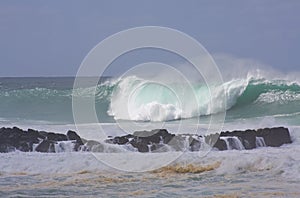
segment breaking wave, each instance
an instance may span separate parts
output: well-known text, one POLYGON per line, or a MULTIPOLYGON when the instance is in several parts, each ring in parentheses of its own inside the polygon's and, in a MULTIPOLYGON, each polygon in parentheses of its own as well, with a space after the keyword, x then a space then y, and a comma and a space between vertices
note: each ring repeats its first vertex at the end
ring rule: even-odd
MULTIPOLYGON (((227 111, 227 117, 233 117, 244 118, 272 115, 294 115, 300 112, 300 85, 295 82, 293 83, 281 80, 269 80, 262 78, 249 77, 244 79, 234 79, 219 85, 208 88, 204 83, 194 83, 188 86, 184 84, 176 83, 166 85, 153 82, 133 76, 130 76, 125 78, 116 80, 110 79, 104 83, 100 83, 96 88, 96 98, 95 102, 96 106, 97 114, 101 122, 112 122, 119 119, 125 120, 146 121, 169 121, 209 115, 227 111), (225 96, 225 100, 219 99, 225 96)), ((11 88, 1 87, 0 81, 0 117, 5 118, 23 118, 31 120, 64 121, 68 122, 73 120, 72 113, 72 96, 83 97, 93 97, 93 88, 81 88, 73 91, 71 87, 60 89, 53 87, 25 87, 11 88)))
POLYGON ((194 84, 191 88, 187 87, 181 87, 175 84, 167 86, 155 84, 135 77, 129 77, 119 81, 116 86, 117 87, 111 99, 109 114, 116 119, 148 121, 165 121, 203 116, 219 113, 225 110, 229 113, 234 112, 237 116, 256 117, 263 115, 292 114, 300 111, 299 103, 300 99, 300 88, 299 84, 276 80, 271 81, 264 79, 256 79, 251 77, 246 79, 236 79, 226 82, 221 85, 216 85, 209 88, 203 84, 194 84))

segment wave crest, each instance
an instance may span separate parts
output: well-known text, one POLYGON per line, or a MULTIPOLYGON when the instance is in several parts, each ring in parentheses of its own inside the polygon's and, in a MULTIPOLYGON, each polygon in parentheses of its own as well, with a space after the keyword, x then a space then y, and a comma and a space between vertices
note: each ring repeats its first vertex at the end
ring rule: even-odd
POLYGON ((95 97, 95 105, 98 117, 101 117, 101 122, 113 122, 119 119, 125 120, 146 121, 168 121, 209 115, 227 111, 227 117, 249 118, 270 115, 293 115, 300 112, 300 85, 295 82, 291 82, 280 80, 268 80, 264 78, 249 76, 243 79, 233 79, 222 84, 213 86, 210 91, 204 83, 194 83, 190 86, 181 82, 165 85, 159 84, 133 76, 130 76, 125 78, 116 80, 112 79, 108 79, 105 83, 100 84, 95 87, 88 87, 72 90, 72 87, 65 87, 62 89, 50 87, 40 87, 20 88, 8 87, 0 88, 0 113, 2 118, 19 118, 29 120, 43 120, 64 122, 65 121, 70 122, 73 120, 72 113, 72 96, 81 97, 95 97), (92 93, 96 90, 96 94, 92 93))
MULTIPOLYGON (((249 108, 256 109, 262 109, 267 108, 268 103, 275 107, 281 104, 294 105, 292 103, 300 100, 300 86, 296 83, 290 83, 286 81, 275 80, 271 81, 261 78, 248 77, 247 79, 234 79, 225 83, 208 88, 205 84, 193 84, 192 88, 184 87, 184 91, 177 88, 181 86, 174 84, 168 85, 170 88, 159 86, 148 85, 149 81, 132 76, 120 80, 115 87, 116 91, 112 94, 111 99, 109 114, 116 119, 143 121, 165 121, 189 118, 214 114, 229 110, 233 110, 249 108), (170 90, 174 90, 175 94, 172 94, 170 90)), ((275 111, 270 111, 271 116, 275 114, 276 108, 275 111)))

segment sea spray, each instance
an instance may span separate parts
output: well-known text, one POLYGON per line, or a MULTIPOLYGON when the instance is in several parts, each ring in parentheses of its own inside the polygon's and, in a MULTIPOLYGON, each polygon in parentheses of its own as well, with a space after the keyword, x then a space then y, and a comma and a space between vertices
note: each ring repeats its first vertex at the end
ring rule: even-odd
MULTIPOLYGON (((108 79, 104 82, 99 83, 96 88, 96 93, 93 93, 93 88, 85 87, 72 90, 72 82, 67 87, 64 79, 54 83, 52 79, 33 79, 20 80, 18 87, 14 84, 5 83, 6 79, 0 79, 2 86, 0 89, 0 112, 1 120, 28 120, 43 121, 61 123, 73 123, 72 106, 72 96, 75 95, 84 99, 86 97, 95 97, 95 108, 100 122, 109 123, 115 122, 115 119, 145 121, 169 121, 211 115, 224 110, 223 107, 226 106, 226 119, 229 120, 267 116, 276 116, 282 119, 287 118, 289 122, 295 123, 299 118, 300 85, 295 82, 291 82, 280 80, 269 80, 262 78, 249 77, 244 79, 234 79, 226 82, 222 85, 217 85, 210 90, 202 83, 192 83, 192 87, 182 89, 183 85, 176 83, 171 84, 167 87, 153 84, 146 80, 133 76, 121 79, 108 79), (218 98, 223 97, 224 93, 226 97, 226 105, 218 98), (184 90, 183 94, 179 90, 184 90), (27 81, 33 81, 29 84, 27 81), (211 92, 211 98, 209 92, 211 92)), ((17 77, 14 81, 18 82, 17 77)))

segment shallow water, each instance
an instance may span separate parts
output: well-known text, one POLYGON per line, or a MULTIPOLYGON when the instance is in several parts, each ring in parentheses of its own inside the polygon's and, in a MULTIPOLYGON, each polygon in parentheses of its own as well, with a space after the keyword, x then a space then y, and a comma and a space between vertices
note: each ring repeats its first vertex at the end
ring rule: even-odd
MULTIPOLYGON (((240 151, 235 150, 227 151, 211 151, 206 157, 199 157, 199 153, 185 153, 178 159, 166 168, 158 170, 139 173, 125 172, 113 169, 105 165, 90 153, 79 152, 46 154, 36 153, 24 153, 18 152, 1 154, 0 163, 1 167, 0 182, 0 188, 1 196, 15 195, 20 196, 91 196, 118 197, 127 196, 150 197, 207 197, 219 195, 228 195, 228 197, 299 197, 300 191, 298 187, 300 182, 300 147, 296 145, 286 145, 280 148, 263 148, 240 151)), ((123 156, 127 153, 118 153, 123 156)))

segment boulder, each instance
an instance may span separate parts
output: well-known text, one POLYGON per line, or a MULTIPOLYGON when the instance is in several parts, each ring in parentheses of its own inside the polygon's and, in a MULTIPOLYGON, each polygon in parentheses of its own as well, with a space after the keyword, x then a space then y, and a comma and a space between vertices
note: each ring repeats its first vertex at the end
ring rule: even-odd
POLYGON ((216 148, 221 151, 226 150, 227 150, 227 146, 225 141, 221 139, 218 139, 215 144, 214 147, 215 148, 216 148))
POLYGON ((67 141, 68 139, 68 137, 66 135, 62 134, 55 133, 51 132, 47 133, 46 134, 47 140, 54 141, 67 141))
POLYGON ((193 139, 192 140, 190 144, 190 150, 193 151, 199 151, 201 147, 201 142, 199 140, 193 139))
POLYGON ((80 146, 84 144, 83 143, 79 135, 74 131, 69 130, 67 133, 67 136, 68 140, 72 140, 76 141, 73 143, 75 143, 74 150, 77 151, 78 151, 80 146))
POLYGON ((0 152, 9 152, 14 150, 18 150, 26 152, 31 151, 32 151, 33 145, 35 143, 39 143, 39 134, 31 131, 23 131, 23 130, 16 127, 12 127, 14 128, 1 128, 0 131, 0 152))
MULTIPOLYGON (((288 129, 283 127, 278 127, 274 128, 267 128, 255 130, 251 130, 224 132, 208 135, 202 137, 197 135, 187 134, 183 134, 177 135, 169 133, 166 129, 157 129, 150 131, 139 131, 123 136, 112 137, 104 141, 107 143, 119 145, 130 145, 140 152, 163 152, 171 150, 180 151, 187 149, 191 151, 200 151, 202 143, 206 143, 215 148, 222 151, 228 149, 226 143, 230 145, 230 149, 251 149, 256 148, 256 139, 264 140, 266 146, 278 147, 284 144, 291 143, 291 138, 288 129), (202 142, 203 138, 205 142, 202 142)), ((107 149, 118 152, 118 147, 100 143, 96 141, 86 141, 84 146, 83 141, 79 135, 74 131, 68 131, 66 135, 57 133, 41 131, 30 129, 26 131, 16 127, 11 128, 0 128, 0 152, 9 152, 17 150, 26 152, 33 151, 33 145, 38 144, 34 150, 38 152, 55 152, 55 144, 61 144, 62 141, 72 141, 74 144, 74 151, 80 151, 78 150, 97 152, 103 152, 107 149)))
POLYGON ((256 131, 254 130, 245 130, 247 131, 243 131, 221 132, 220 137, 223 137, 234 136, 238 137, 245 148, 246 149, 252 149, 256 148, 256 131))
POLYGON ((133 147, 138 148, 136 149, 140 152, 149 152, 149 149, 148 144, 144 143, 146 142, 138 141, 131 141, 130 143, 133 147))
POLYGON ((176 137, 176 135, 166 144, 174 150, 177 151, 183 151, 185 150, 185 146, 187 146, 186 143, 186 137, 178 135, 176 137))
POLYGON ((55 152, 54 143, 51 141, 47 140, 43 140, 35 149, 35 151, 40 152, 48 153, 49 152, 53 152, 53 153, 55 152))
POLYGON ((258 137, 263 137, 266 145, 269 146, 274 147, 278 147, 284 144, 291 143, 292 143, 290 135, 288 129, 283 127, 278 127, 276 128, 270 128, 258 129, 256 134, 257 134, 258 137))

